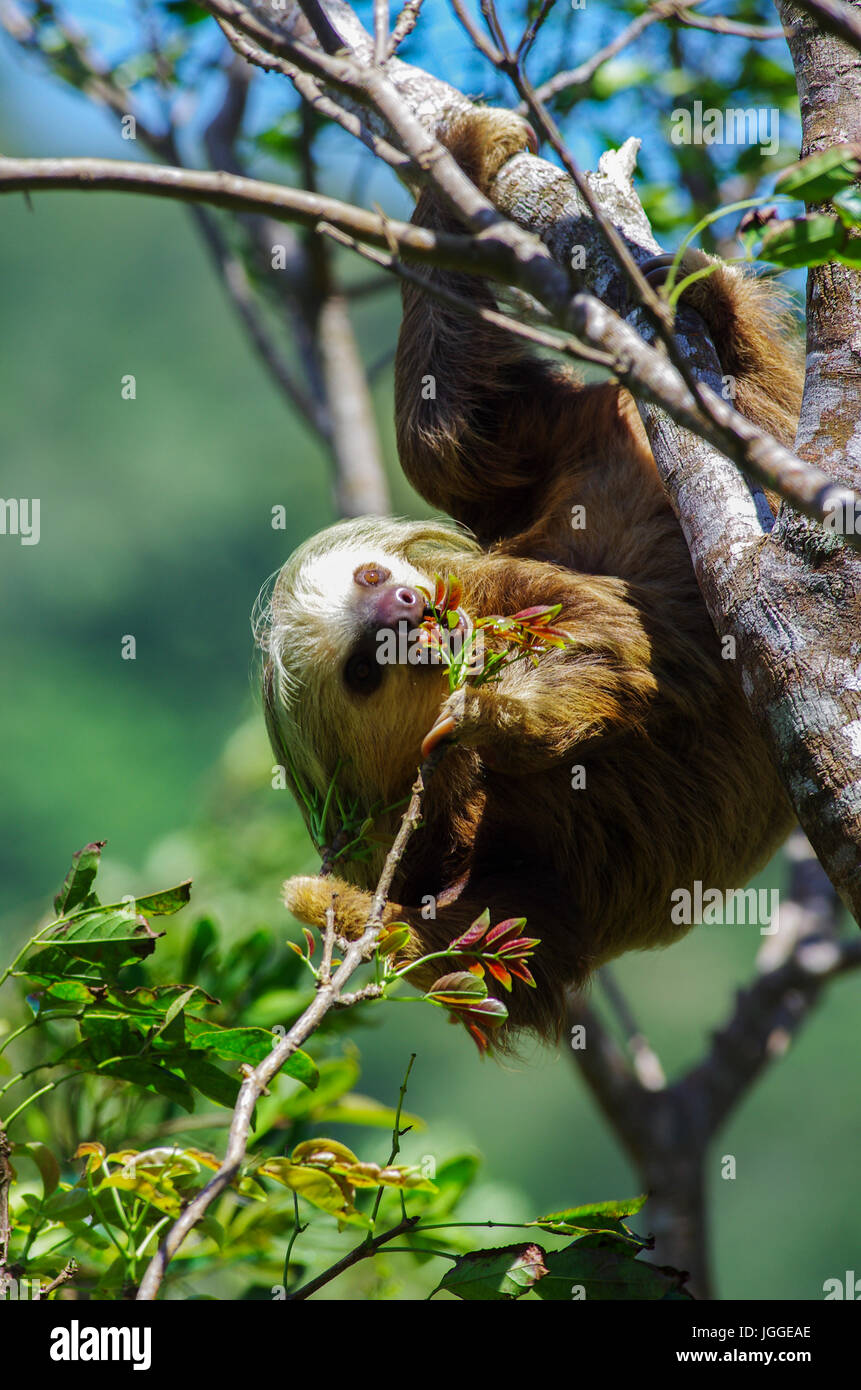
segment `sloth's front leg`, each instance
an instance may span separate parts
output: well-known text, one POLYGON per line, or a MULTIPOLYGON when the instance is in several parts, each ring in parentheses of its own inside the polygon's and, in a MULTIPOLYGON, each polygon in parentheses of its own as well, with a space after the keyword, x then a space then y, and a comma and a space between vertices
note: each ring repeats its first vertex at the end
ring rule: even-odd
MULTIPOLYGON (((336 877, 295 876, 283 884, 283 902, 296 919, 321 931, 325 929, 327 910, 334 907, 336 932, 347 940, 356 940, 365 932, 372 909, 373 894, 336 877)), ((385 906, 382 919, 384 924, 399 919, 402 910, 398 904, 389 902, 385 906)))

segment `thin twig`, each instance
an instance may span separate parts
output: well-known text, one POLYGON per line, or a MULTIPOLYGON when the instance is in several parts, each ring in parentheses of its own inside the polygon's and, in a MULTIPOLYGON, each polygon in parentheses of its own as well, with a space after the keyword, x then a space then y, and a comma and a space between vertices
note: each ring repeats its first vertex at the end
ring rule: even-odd
MULTIPOLYGON (((638 16, 614 39, 576 68, 558 73, 535 89, 535 97, 542 102, 547 102, 568 89, 586 89, 599 68, 636 40, 650 26, 673 16, 680 7, 680 0, 658 0, 658 4, 653 4, 642 14, 638 16)), ((689 9, 700 0, 688 0, 684 7, 689 9)))
POLYGON ((391 167, 402 178, 408 179, 416 174, 413 162, 389 141, 374 133, 358 115, 345 109, 323 92, 315 79, 292 63, 266 52, 226 20, 215 16, 226 38, 236 52, 248 62, 267 72, 276 72, 289 78, 302 98, 311 106, 320 117, 337 123, 350 134, 359 139, 376 156, 391 167))
MULTIPOLYGON (((406 1071, 401 1084, 392 1133, 392 1146, 386 1167, 392 1167, 400 1151, 400 1140, 402 1136, 410 1131, 413 1126, 409 1125, 403 1130, 400 1129, 400 1121, 410 1074, 416 1059, 416 1053, 412 1053, 409 1060, 406 1071)), ((375 1224, 385 1189, 381 1183, 377 1191, 371 1216, 372 1228, 375 1224)), ((403 1220, 407 1220, 407 1214, 403 1189, 400 1193, 403 1220)))
POLYGON ((598 977, 609 1002, 615 1013, 626 1035, 626 1041, 635 1074, 641 1085, 648 1091, 662 1090, 666 1085, 666 1078, 660 1059, 637 1024, 627 999, 611 969, 605 965, 600 971, 598 977))
POLYGON ((373 1256, 390 1241, 411 1230, 420 1220, 419 1216, 403 1218, 396 1226, 378 1236, 370 1237, 362 1242, 335 1264, 331 1266, 305 1285, 286 1296, 286 1301, 303 1301, 325 1286, 354 1265, 373 1256))
POLYGON ((76 1276, 79 1267, 77 1261, 72 1258, 58 1275, 40 1291, 39 1298, 45 1298, 61 1286, 76 1276))
POLYGON ((389 0, 374 0, 374 61, 378 66, 382 66, 386 59, 388 50, 390 17, 389 8, 389 0))
POLYGON ((675 17, 686 26, 724 35, 734 36, 753 41, 769 41, 788 37, 791 31, 780 26, 767 27, 749 24, 718 15, 714 16, 696 15, 681 7, 675 17))
POLYGON ((9 1195, 13 1174, 11 1162, 11 1147, 5 1130, 0 1127, 0 1298, 4 1294, 6 1282, 8 1281, 8 1261, 11 1233, 9 1202, 9 1195))
POLYGON ((423 0, 406 0, 396 20, 390 37, 386 54, 387 59, 392 57, 404 41, 414 29, 419 17, 423 0))
MULTIPOLYGON (((334 1006, 347 982, 359 967, 372 955, 382 927, 383 914, 393 880, 411 838, 419 824, 426 785, 445 753, 446 745, 437 746, 419 770, 413 787, 410 801, 384 865, 373 898, 366 925, 360 937, 349 944, 343 960, 327 984, 322 984, 308 1008, 262 1062, 244 1078, 234 1110, 225 1156, 216 1174, 192 1200, 171 1227, 149 1264, 137 1295, 139 1301, 150 1301, 155 1299, 171 1260, 189 1233, 203 1217, 213 1201, 236 1177, 245 1154, 256 1104, 272 1079, 334 1006)), ((300 1290, 296 1297, 308 1295, 300 1290)), ((402 1223, 401 1230, 410 1228, 402 1223)))

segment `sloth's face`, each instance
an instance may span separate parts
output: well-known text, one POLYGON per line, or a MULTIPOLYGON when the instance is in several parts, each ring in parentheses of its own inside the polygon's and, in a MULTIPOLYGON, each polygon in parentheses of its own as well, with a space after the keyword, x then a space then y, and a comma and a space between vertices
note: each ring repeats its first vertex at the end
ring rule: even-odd
POLYGON ((315 784, 323 785, 339 765, 339 784, 377 792, 385 800, 395 799, 409 786, 419 762, 422 739, 434 722, 449 688, 443 666, 429 657, 425 624, 434 580, 417 570, 403 556, 375 548, 341 547, 311 556, 273 596, 280 674, 280 709, 292 756, 312 771, 315 784))
POLYGON ((353 573, 351 590, 347 598, 347 606, 353 617, 355 634, 341 671, 341 678, 348 693, 355 698, 369 697, 379 690, 390 667, 410 664, 410 654, 415 655, 414 665, 422 665, 420 658, 424 653, 419 638, 423 622, 430 614, 425 585, 419 586, 399 577, 386 564, 373 560, 359 563, 353 573))

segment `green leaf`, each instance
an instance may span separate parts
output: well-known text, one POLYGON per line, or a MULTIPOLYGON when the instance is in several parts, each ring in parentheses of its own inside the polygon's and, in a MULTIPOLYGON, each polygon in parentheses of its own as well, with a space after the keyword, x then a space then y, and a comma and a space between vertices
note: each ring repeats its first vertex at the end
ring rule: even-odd
POLYGON ((63 982, 75 981, 83 985, 92 996, 92 989, 104 990, 107 986, 102 974, 95 966, 76 959, 66 950, 49 945, 38 948, 22 963, 20 974, 39 983, 49 986, 63 982))
POLYGON ((833 205, 842 222, 848 227, 861 227, 861 189, 853 186, 836 195, 833 200, 833 205))
POLYGON ((347 1183, 339 1183, 336 1177, 325 1170, 302 1164, 294 1164, 285 1158, 273 1158, 261 1165, 258 1170, 261 1174, 272 1178, 286 1186, 313 1205, 337 1217, 339 1221, 369 1229, 371 1225, 369 1217, 357 1211, 353 1205, 352 1194, 347 1183))
POLYGON ((459 1258, 444 1275, 436 1291, 445 1289, 466 1301, 496 1301, 517 1299, 537 1285, 546 1274, 546 1255, 541 1246, 529 1243, 495 1249, 472 1252, 459 1258))
POLYGON ((100 1074, 114 1076, 131 1082, 140 1087, 156 1092, 190 1113, 194 1108, 194 1097, 188 1082, 167 1068, 147 1059, 133 1058, 124 1058, 99 1068, 100 1074))
POLYGON ((166 0, 165 8, 169 13, 177 18, 186 26, 195 25, 210 17, 206 9, 190 0, 166 0))
POLYGON ((481 1165, 481 1161, 478 1156, 471 1154, 459 1154, 440 1163, 435 1175, 435 1181, 444 1196, 450 1189, 459 1196, 475 1181, 481 1165))
POLYGON ((386 956, 398 954, 410 940, 412 936, 411 928, 405 925, 399 926, 393 924, 384 931, 377 942, 377 949, 380 954, 386 956))
POLYGON ((677 1294, 687 1297, 682 1289, 683 1275, 677 1271, 660 1267, 634 1257, 634 1251, 610 1237, 596 1235, 575 1242, 563 1250, 550 1253, 546 1258, 547 1274, 534 1286, 537 1296, 546 1301, 569 1301, 583 1295, 587 1301, 643 1300, 657 1301, 677 1294))
POLYGON ((44 1206, 43 1214, 50 1220, 66 1224, 72 1221, 82 1221, 92 1216, 94 1205, 86 1188, 77 1186, 71 1187, 63 1185, 59 1191, 54 1192, 44 1206))
POLYGON ((211 1063, 207 1061, 204 1054, 191 1052, 182 1063, 182 1071, 189 1083, 202 1095, 217 1105, 232 1109, 235 1104, 239 1089, 239 1083, 211 1063))
MULTIPOLYGON (((164 933, 154 933, 146 922, 124 910, 98 908, 73 921, 60 923, 50 937, 50 946, 68 952, 78 958, 97 963, 107 962, 115 967, 118 959, 122 962, 146 957, 154 951, 156 938, 164 933)), ((39 959, 38 955, 32 958, 37 969, 39 959)))
POLYGON ((382 1165, 373 1162, 360 1160, 347 1146, 325 1137, 319 1137, 299 1143, 294 1149, 290 1159, 291 1164, 306 1164, 323 1169, 338 1179, 343 1179, 352 1188, 374 1188, 380 1186, 395 1187, 403 1190, 436 1192, 436 1186, 416 1166, 382 1165))
POLYGON ((849 187, 861 176, 861 144, 843 143, 813 154, 786 169, 776 181, 775 192, 796 197, 808 204, 820 204, 829 201, 840 191, 849 187))
MULTIPOLYGON (((341 1100, 324 1107, 316 1116, 317 1120, 333 1123, 352 1124, 385 1129, 391 1132, 398 1118, 396 1110, 362 1094, 353 1092, 344 1096, 341 1100)), ((407 1126, 415 1133, 426 1128, 424 1121, 418 1117, 402 1111, 400 1117, 400 1125, 402 1129, 407 1126)))
MULTIPOLYGON (((279 1039, 268 1030, 250 1027, 220 1028, 189 1021, 189 1036, 195 1047, 204 1051, 211 1051, 226 1060, 241 1060, 254 1068, 267 1057, 279 1039)), ((286 1075, 300 1082, 312 1091, 318 1086, 319 1072, 313 1059, 301 1049, 297 1049, 283 1064, 280 1070, 286 1075)))
POLYGON ((98 986, 95 981, 90 986, 77 979, 64 980, 60 979, 51 982, 44 990, 48 1005, 53 1010, 59 1005, 67 1003, 71 1006, 72 1011, 77 1012, 81 1006, 92 1002, 94 995, 94 991, 98 986))
POLYGON ((259 1028, 249 1027, 221 1028, 210 1025, 189 1025, 189 1036, 195 1047, 204 1051, 211 1052, 226 1060, 238 1059, 255 1067, 268 1056, 277 1040, 270 1031, 259 1028))
POLYGON ((136 908, 139 913, 146 916, 158 916, 171 915, 181 910, 190 901, 191 885, 191 880, 186 880, 173 888, 141 897, 136 899, 136 908))
POLYGON ((280 1107, 280 1113, 294 1120, 302 1119, 350 1091, 359 1077, 359 1066, 353 1058, 335 1058, 322 1061, 318 1069, 318 1082, 312 1093, 309 1088, 286 1098, 280 1107))
POLYGON ((47 1146, 39 1142, 33 1142, 24 1144, 16 1144, 14 1151, 16 1161, 21 1157, 27 1157, 36 1165, 42 1178, 43 1196, 47 1199, 56 1189, 60 1180, 60 1167, 58 1161, 47 1146))
POLYGON ((59 916, 68 914, 83 902, 89 893, 98 871, 101 851, 106 841, 89 843, 73 856, 71 866, 61 887, 53 901, 55 913, 59 916))
POLYGON ((114 1189, 131 1193, 137 1198, 146 1202, 161 1213, 174 1217, 180 1214, 182 1206, 180 1197, 168 1180, 163 1178, 160 1182, 153 1181, 152 1177, 142 1171, 136 1171, 133 1176, 128 1176, 121 1170, 100 1181, 96 1191, 100 1193, 107 1189, 114 1189))
POLYGON ((529 1224, 542 1225, 548 1224, 577 1226, 583 1229, 602 1229, 600 1223, 605 1220, 621 1220, 640 1211, 648 1199, 647 1193, 630 1199, 620 1200, 611 1200, 583 1205, 546 1215, 529 1224))
POLYGON ((765 231, 759 256, 787 268, 810 267, 837 261, 850 266, 861 267, 861 239, 850 236, 849 230, 839 219, 823 214, 815 214, 810 216, 769 225, 765 231))
POLYGON ((197 992, 196 987, 192 986, 182 992, 170 1002, 164 1015, 164 1019, 158 1030, 156 1035, 165 1033, 170 1026, 197 992))
POLYGON ((140 1053, 143 1043, 143 1037, 139 1028, 134 1027, 128 1019, 118 1015, 104 1017, 96 1011, 83 1016, 80 1021, 81 1042, 66 1052, 65 1059, 71 1062, 78 1062, 88 1069, 91 1064, 108 1061, 112 1058, 135 1057, 140 1053))
POLYGON ((270 1029, 277 1024, 287 1026, 305 1010, 314 998, 314 991, 306 989, 280 989, 268 991, 249 1005, 243 1015, 247 1024, 270 1029))

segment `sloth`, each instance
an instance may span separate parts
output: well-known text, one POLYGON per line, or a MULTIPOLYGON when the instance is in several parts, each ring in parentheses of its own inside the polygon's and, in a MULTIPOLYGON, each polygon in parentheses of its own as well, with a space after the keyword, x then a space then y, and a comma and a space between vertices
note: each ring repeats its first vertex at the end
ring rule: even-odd
MULTIPOLYGON (((735 662, 726 660, 700 594, 682 531, 668 503, 633 398, 618 383, 584 384, 491 321, 463 313, 407 280, 395 369, 395 417, 400 463, 418 493, 451 520, 406 522, 376 517, 340 522, 303 544, 283 566, 268 602, 262 629, 264 709, 271 741, 306 814, 337 790, 338 804, 374 826, 353 858, 348 846, 330 877, 294 877, 285 884, 285 904, 298 920, 321 929, 334 902, 338 933, 352 939, 365 930, 376 882, 422 757, 442 744, 446 750, 426 789, 421 823, 398 866, 383 921, 408 924, 407 958, 443 951, 487 909, 492 923, 521 916, 539 944, 530 962, 536 985, 506 994, 506 1035, 522 1028, 552 1038, 564 1024, 566 990, 582 988, 596 968, 629 950, 669 945, 687 930, 672 911, 672 895, 697 883, 724 889, 740 886, 768 860, 792 826, 791 808, 744 698, 735 662), (462 610, 475 618, 559 605, 553 624, 566 640, 536 663, 508 664, 498 680, 450 693, 446 670, 430 662, 380 663, 375 652, 380 633, 414 631, 425 621, 435 576, 453 574, 462 584, 462 610)), ((776 288, 719 262, 686 293, 708 326, 724 371, 735 379, 735 407, 780 439, 791 443, 800 402, 800 369, 787 310, 776 288)), ((492 196, 494 178, 507 159, 534 146, 529 127, 511 112, 476 109, 451 121, 441 138, 478 187, 492 196)), ((467 275, 429 268, 421 276, 480 307, 497 307, 488 283, 467 275)), ((457 222, 427 189, 419 196, 413 222, 435 229, 457 229, 457 222)), ((423 988, 456 967, 450 960, 423 965, 411 978, 423 988)))

